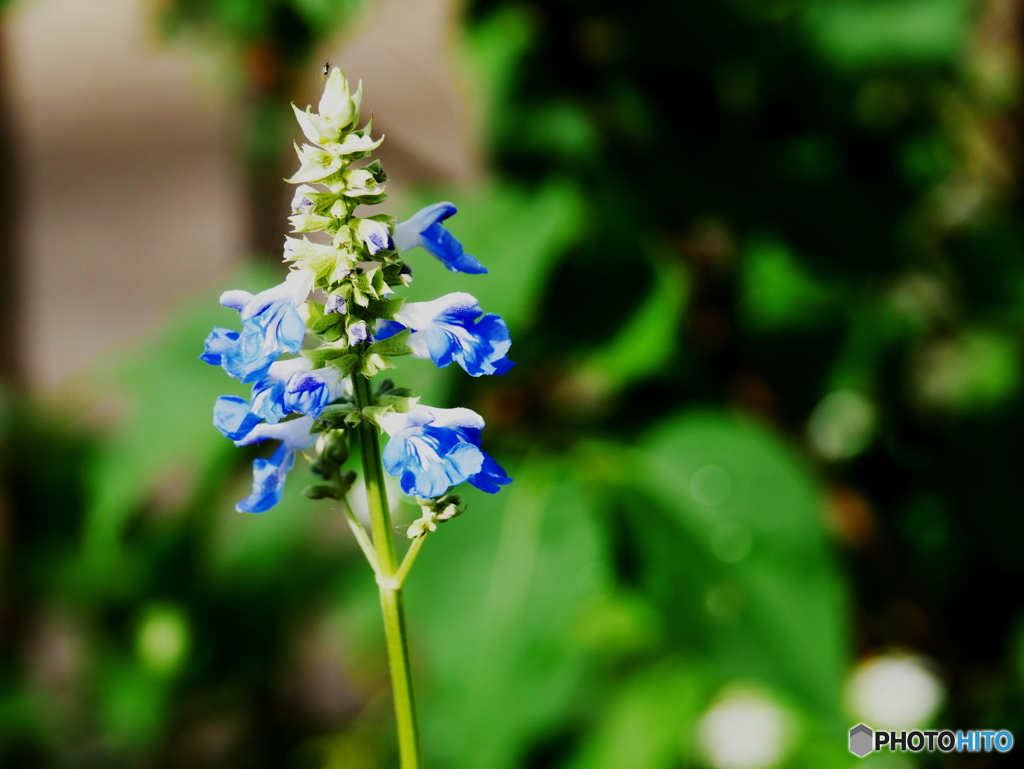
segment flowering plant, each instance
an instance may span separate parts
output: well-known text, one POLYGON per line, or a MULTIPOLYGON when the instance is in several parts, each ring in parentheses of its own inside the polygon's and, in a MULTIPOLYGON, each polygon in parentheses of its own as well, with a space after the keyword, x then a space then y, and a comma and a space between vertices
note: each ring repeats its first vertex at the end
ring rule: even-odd
POLYGON ((436 203, 398 224, 389 216, 356 217, 355 209, 384 201, 386 175, 378 160, 354 167, 380 145, 382 138, 372 139, 372 120, 359 129, 361 86, 354 93, 338 68, 330 72, 318 111, 293 109, 309 144, 296 148, 301 165, 289 182, 299 185, 292 201, 292 236, 286 239, 284 259, 291 267, 283 283, 255 295, 242 291, 225 291, 220 303, 239 312, 242 331, 216 327, 207 338, 201 359, 252 385, 251 399, 222 395, 214 405, 214 425, 238 446, 279 440, 270 458, 254 460, 252 492, 235 506, 240 512, 263 513, 277 504, 297 453, 303 455, 320 481, 304 490, 308 497, 337 499, 374 573, 380 588, 395 697, 402 767, 421 765, 401 597, 402 585, 427 534, 462 511, 460 497, 447 492, 465 481, 491 494, 512 480, 480 446, 484 420, 468 408, 432 408, 386 379, 374 387, 371 381, 400 355, 428 358, 441 368, 455 362, 473 377, 505 373, 514 365, 507 357, 511 342, 505 322, 495 314, 484 314, 474 296, 457 292, 427 302, 407 302, 395 292, 410 285, 413 272, 399 254, 422 246, 452 271, 476 274, 488 272, 441 224, 457 211, 450 202, 436 203), (384 471, 399 478, 403 492, 417 498, 423 514, 407 531, 412 543, 399 565, 383 478, 384 471), (351 442, 359 445, 372 527, 368 533, 346 501, 356 472, 344 469, 351 442), (381 452, 381 431, 390 437, 381 452), (320 233, 316 241, 305 234, 320 233))

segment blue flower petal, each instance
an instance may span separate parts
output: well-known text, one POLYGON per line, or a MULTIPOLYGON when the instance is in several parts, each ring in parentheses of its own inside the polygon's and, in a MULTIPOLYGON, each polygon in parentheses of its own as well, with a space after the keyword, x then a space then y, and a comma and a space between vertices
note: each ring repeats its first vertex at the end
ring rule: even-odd
POLYGON ((239 333, 229 329, 217 327, 210 334, 205 341, 203 354, 199 357, 202 361, 214 365, 221 365, 224 356, 231 348, 239 337, 239 333))
POLYGON ((401 439, 390 441, 383 453, 385 468, 393 475, 400 476, 403 491, 408 494, 428 498, 439 496, 449 488, 462 482, 479 471, 482 465, 482 452, 474 445, 461 441, 455 431, 426 426, 406 433, 401 439))
POLYGON ((516 365, 507 359, 507 353, 511 345, 510 336, 505 322, 499 315, 487 314, 471 327, 473 343, 461 345, 453 353, 454 358, 466 372, 473 376, 503 374, 516 365))
POLYGON ((486 274, 489 270, 472 255, 465 253, 462 244, 449 232, 439 224, 434 224, 421 233, 420 244, 442 262, 449 271, 471 274, 486 274))
POLYGON ((253 480, 252 493, 235 505, 238 512, 260 513, 265 512, 277 504, 281 498, 286 477, 294 463, 295 451, 281 443, 269 459, 255 459, 253 465, 253 480))
POLYGON ((313 446, 319 435, 310 432, 314 421, 311 417, 304 416, 295 419, 271 425, 262 423, 253 428, 244 438, 235 440, 235 444, 239 446, 248 445, 266 440, 279 440, 291 450, 304 450, 313 446))
POLYGON ((421 245, 421 235, 424 230, 449 218, 457 213, 457 209, 452 203, 445 201, 422 208, 407 220, 396 225, 393 234, 394 244, 397 250, 402 251, 408 250, 421 245))
POLYGON ((340 372, 332 367, 293 374, 288 381, 284 396, 284 403, 290 411, 303 414, 314 418, 318 417, 324 408, 339 397, 343 392, 340 372))
POLYGON ((415 357, 430 357, 438 367, 446 367, 454 360, 468 373, 475 377, 484 375, 503 374, 515 365, 506 358, 512 342, 507 327, 501 316, 489 314, 481 318, 481 311, 475 298, 465 293, 452 293, 431 302, 409 303, 396 313, 396 320, 413 331, 409 343, 415 357))
POLYGON ((484 458, 481 470, 468 479, 473 486, 487 493, 497 493, 501 487, 512 482, 502 467, 491 457, 486 452, 482 452, 484 458))
POLYGON ((398 477, 405 493, 425 498, 438 497, 454 486, 468 480, 491 494, 498 490, 498 485, 511 482, 497 463, 479 448, 483 419, 469 409, 438 409, 418 405, 408 413, 388 413, 378 419, 390 437, 383 453, 384 466, 388 473, 398 477))
POLYGON ((400 251, 408 250, 417 246, 425 248, 443 263, 449 271, 476 274, 486 273, 487 269, 474 257, 465 253, 462 244, 440 224, 458 211, 455 206, 449 202, 441 202, 422 209, 407 220, 396 225, 394 232, 394 245, 400 251))
POLYGON ((214 425, 223 435, 232 440, 240 440, 249 434, 261 421, 261 417, 253 413, 248 402, 238 396, 220 396, 215 403, 213 421, 214 425))
POLYGON ((392 337, 407 328, 399 322, 386 320, 377 321, 376 329, 373 335, 376 340, 379 341, 392 337))
POLYGON ((269 424, 276 424, 291 411, 285 403, 285 392, 288 380, 274 375, 274 365, 271 365, 267 374, 255 383, 253 387, 252 402, 252 411, 269 424))
POLYGON ((220 298, 220 305, 242 312, 247 303, 253 299, 253 295, 250 292, 242 290, 230 290, 223 293, 220 298))
POLYGON ((229 375, 246 383, 252 383, 265 376, 270 366, 282 352, 258 331, 246 329, 235 343, 223 356, 222 365, 229 375))
POLYGON ((255 295, 239 290, 225 292, 221 297, 221 303, 239 311, 244 329, 232 339, 215 331, 207 341, 208 347, 203 359, 209 362, 219 362, 230 376, 248 383, 256 382, 266 375, 271 364, 283 353, 298 353, 305 336, 305 324, 298 310, 298 305, 305 301, 312 286, 314 275, 300 270, 293 270, 283 283, 255 295))

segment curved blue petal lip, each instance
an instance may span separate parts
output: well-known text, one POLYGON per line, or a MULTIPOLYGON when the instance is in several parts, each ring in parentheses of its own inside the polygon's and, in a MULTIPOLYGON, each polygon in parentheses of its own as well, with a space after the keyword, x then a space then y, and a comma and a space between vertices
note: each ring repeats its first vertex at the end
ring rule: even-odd
POLYGON ((378 342, 389 338, 397 334, 406 329, 406 326, 398 322, 385 320, 386 321, 379 321, 373 335, 378 342))
POLYGON ((501 490, 502 486, 510 484, 512 480, 497 462, 485 452, 483 452, 484 459, 481 471, 468 479, 473 486, 487 493, 494 494, 501 490))
POLYGON ((427 250, 440 260, 449 271, 471 274, 486 274, 489 270, 473 256, 465 253, 461 242, 439 224, 434 224, 421 233, 421 243, 427 250))
POLYGON ((233 441, 242 439, 250 433, 256 425, 262 421, 261 417, 251 411, 250 404, 242 398, 235 396, 220 396, 215 403, 213 419, 214 426, 226 437, 233 441))
POLYGON ((221 365, 225 356, 239 337, 239 332, 227 328, 217 327, 208 335, 204 343, 204 351, 200 356, 200 360, 212 365, 221 365))
POLYGON ((398 224, 394 231, 393 241, 396 248, 400 251, 408 250, 417 246, 423 247, 441 261, 449 271, 471 274, 484 274, 488 270, 474 257, 465 253, 462 244, 440 224, 457 212, 456 206, 446 201, 423 208, 407 220, 398 224))
POLYGON ((286 476, 294 464, 295 451, 289 449, 282 442, 269 459, 255 459, 253 465, 253 485, 251 494, 236 504, 237 512, 261 513, 265 512, 275 506, 281 499, 286 476))

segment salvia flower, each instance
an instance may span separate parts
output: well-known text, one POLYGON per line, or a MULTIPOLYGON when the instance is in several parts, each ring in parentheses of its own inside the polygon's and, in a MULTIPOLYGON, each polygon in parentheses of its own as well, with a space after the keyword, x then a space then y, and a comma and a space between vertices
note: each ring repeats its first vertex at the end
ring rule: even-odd
POLYGON ((301 417, 293 420, 273 425, 262 424, 255 427, 244 437, 234 442, 240 446, 270 440, 279 440, 280 444, 269 459, 255 459, 253 465, 253 482, 252 493, 236 505, 236 511, 255 513, 267 511, 280 501, 286 477, 293 465, 296 451, 312 448, 319 436, 310 433, 313 423, 311 417, 301 417))
POLYGON ((406 328, 411 331, 408 343, 414 357, 429 358, 439 367, 447 367, 453 360, 472 376, 503 374, 516 365, 506 357, 512 343, 506 324, 500 316, 493 314, 484 315, 476 299, 469 294, 460 292, 449 294, 429 302, 407 303, 394 314, 394 322, 386 322, 377 333, 377 339, 386 338, 406 328))
POLYGON ((239 290, 225 292, 221 297, 221 305, 237 310, 240 314, 243 328, 241 334, 222 328, 215 329, 207 339, 202 360, 215 365, 221 365, 229 375, 244 382, 253 382, 265 375, 272 363, 283 353, 295 353, 300 349, 305 336, 305 324, 299 312, 299 305, 304 302, 312 287, 313 277, 308 271, 300 269, 290 273, 284 283, 255 295, 239 290))
POLYGON ((480 448, 484 420, 475 412, 467 408, 444 409, 418 405, 406 413, 388 413, 378 418, 378 422, 391 438, 383 452, 384 466, 388 473, 399 477, 402 490, 408 494, 424 498, 438 497, 454 486, 466 481, 486 492, 495 493, 501 486, 511 482, 501 467, 480 448))
MULTIPOLYGON (((333 69, 317 110, 293 108, 307 143, 296 147, 300 166, 289 181, 297 186, 291 205, 291 234, 284 239, 283 259, 290 271, 283 283, 256 294, 243 291, 225 291, 220 303, 238 312, 241 328, 216 327, 208 336, 200 359, 253 386, 249 399, 229 394, 216 399, 213 417, 215 427, 239 446, 268 441, 281 441, 270 456, 253 462, 253 492, 236 506, 240 512, 264 512, 279 502, 285 479, 301 451, 322 483, 308 489, 311 495, 342 499, 348 488, 341 472, 355 431, 376 446, 378 427, 390 437, 379 457, 363 457, 399 477, 404 491, 429 502, 464 481, 492 494, 512 480, 481 447, 482 417, 466 408, 442 409, 419 405, 418 399, 388 383, 374 389, 367 381, 394 364, 390 358, 401 355, 428 358, 441 368, 455 362, 473 377, 505 373, 515 365, 508 359, 512 339, 502 317, 484 312, 469 293, 452 293, 432 301, 408 302, 396 293, 412 283, 412 269, 399 254, 421 246, 452 271, 479 275, 488 271, 442 224, 457 212, 454 204, 443 202, 428 206, 401 223, 386 215, 356 216, 355 211, 384 201, 387 175, 379 162, 368 158, 383 139, 372 135, 372 120, 360 127, 361 86, 353 91, 339 69, 333 69)), ((438 513, 430 519, 433 524, 454 517, 438 513)))
POLYGON ((449 271, 475 274, 483 274, 489 271, 474 257, 465 253, 462 244, 443 227, 440 223, 454 215, 458 210, 451 202, 441 202, 423 208, 407 220, 395 226, 394 235, 395 246, 400 252, 421 246, 438 258, 449 271))
POLYGON ((312 363, 308 358, 299 357, 289 360, 276 362, 271 365, 266 375, 253 385, 252 411, 270 424, 276 423, 290 413, 298 413, 316 418, 326 405, 339 397, 343 392, 341 372, 331 366, 311 371, 312 363))

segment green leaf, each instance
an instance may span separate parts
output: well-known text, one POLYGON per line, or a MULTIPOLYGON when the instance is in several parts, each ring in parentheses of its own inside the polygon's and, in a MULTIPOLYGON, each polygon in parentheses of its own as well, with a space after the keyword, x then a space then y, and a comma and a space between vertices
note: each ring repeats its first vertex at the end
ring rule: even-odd
POLYGON ((687 288, 687 277, 682 265, 675 261, 661 260, 654 263, 656 278, 650 293, 631 318, 624 323, 620 332, 588 361, 587 366, 596 371, 611 388, 618 389, 658 370, 675 351, 679 340, 679 321, 684 308, 687 288))
POLYGON ((336 361, 351 356, 355 357, 350 348, 346 346, 323 346, 316 348, 303 350, 301 354, 310 359, 314 369, 323 367, 326 365, 334 365, 336 361))
POLYGON ((570 643, 577 620, 593 596, 586 584, 583 590, 576 577, 602 558, 596 525, 587 508, 583 490, 569 478, 568 467, 551 457, 537 456, 513 472, 514 484, 494 497, 466 490, 467 512, 430 537, 418 559, 407 588, 411 627, 415 625, 422 651, 424 743, 434 754, 431 763, 456 769, 510 769, 524 765, 523 748, 541 735, 571 706, 590 664, 588 655, 570 643))
POLYGON ((368 378, 372 378, 382 371, 395 368, 395 364, 388 358, 372 352, 360 358, 359 370, 361 374, 368 378))
POLYGON ((692 663, 687 664, 677 660, 667 659, 640 670, 614 690, 612 700, 602 705, 600 722, 591 730, 579 756, 569 765, 569 769, 674 769, 680 765, 682 737, 692 730, 710 696, 710 680, 692 663))
POLYGON ((744 250, 741 277, 740 313, 744 321, 755 332, 762 329, 779 330, 816 323, 831 309, 839 307, 832 292, 825 286, 806 273, 796 256, 783 242, 773 238, 760 237, 752 239, 744 250))
POLYGON ((679 579, 686 580, 685 599, 676 593, 674 611, 686 614, 696 626, 689 628, 732 676, 755 678, 787 690, 821 712, 837 717, 842 679, 847 667, 847 609, 840 576, 824 534, 822 499, 805 464, 770 431, 721 414, 688 414, 664 423, 642 442, 636 460, 637 495, 632 499, 638 513, 650 518, 649 498, 674 525, 659 527, 642 518, 635 522, 646 543, 663 568, 679 569, 679 579))
MULTIPOLYGON (((237 323, 237 313, 217 305, 213 294, 200 300, 192 300, 169 317, 163 330, 156 332, 146 344, 130 347, 81 380, 85 389, 92 387, 121 406, 127 417, 111 425, 104 445, 97 451, 89 468, 83 552, 93 575, 115 578, 122 559, 122 534, 134 515, 160 490, 184 504, 211 472, 224 472, 236 456, 237 449, 213 427, 210 416, 217 396, 232 392, 248 396, 248 389, 225 375, 222 369, 200 362, 203 340, 213 327, 237 323)), ((235 276, 231 283, 256 290, 272 285, 271 277, 255 271, 235 276)))

